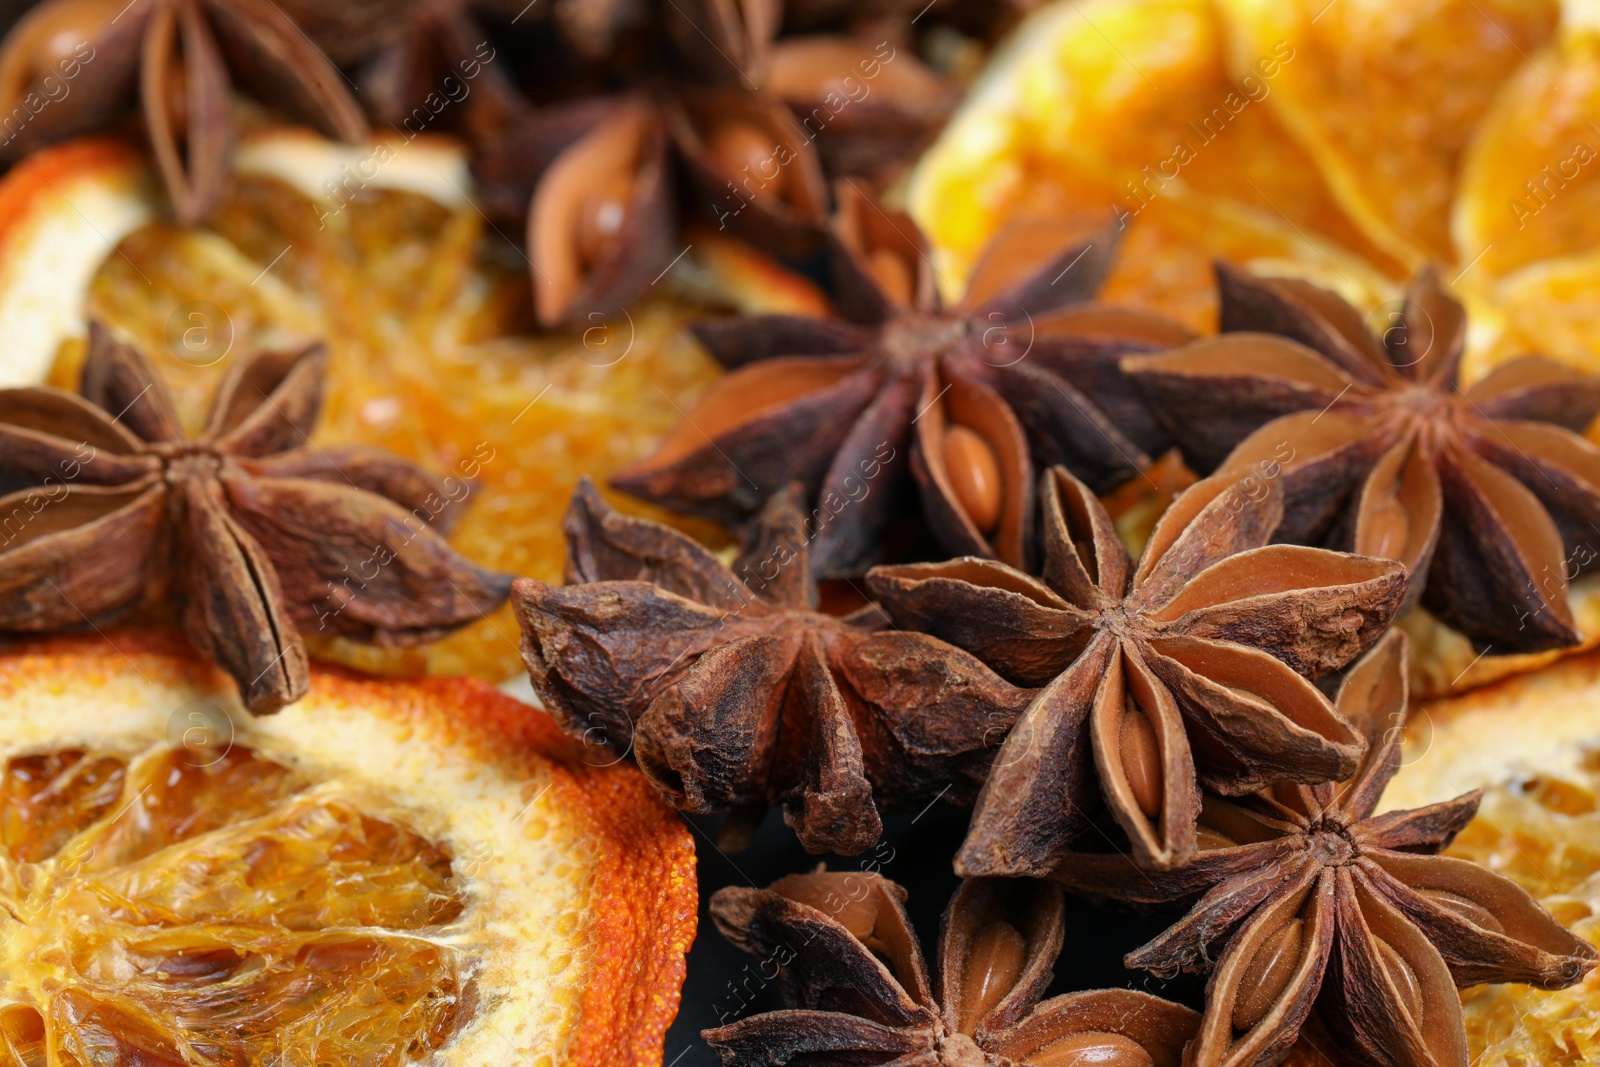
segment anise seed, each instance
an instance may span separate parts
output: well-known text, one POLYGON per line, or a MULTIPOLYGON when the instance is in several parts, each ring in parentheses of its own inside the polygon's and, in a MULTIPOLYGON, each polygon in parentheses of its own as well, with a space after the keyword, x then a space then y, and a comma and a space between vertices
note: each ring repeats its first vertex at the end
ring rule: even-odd
POLYGON ((1248 1031, 1264 1018, 1287 986, 1300 960, 1304 934, 1304 921, 1298 917, 1285 923, 1259 946, 1248 967, 1240 984, 1240 993, 1234 1004, 1232 1016, 1233 1028, 1241 1032, 1248 1031))
POLYGON ((1197 848, 1201 851, 1221 849, 1235 847, 1238 843, 1220 832, 1202 823, 1197 825, 1197 848))
POLYGON ((18 30, 10 39, 5 63, 0 66, 0 98, 9 106, 17 101, 36 79, 55 72, 62 61, 72 59, 75 50, 124 6, 116 0, 68 0, 38 7, 26 18, 18 23, 18 30))
POLYGON ((1001 484, 999 467, 995 452, 982 437, 967 427, 954 424, 945 430, 942 446, 943 461, 957 501, 979 531, 985 534, 992 532, 998 523, 1001 510, 1001 484))
POLYGON ((1387 942, 1374 936, 1373 940, 1384 969, 1399 993, 1401 1001, 1419 1030, 1425 1026, 1424 1013, 1424 1000, 1420 986, 1413 970, 1396 949, 1387 942))
POLYGON ((866 264, 873 280, 886 297, 894 304, 901 307, 908 307, 913 303, 915 294, 915 277, 910 264, 901 256, 889 249, 880 247, 872 250, 866 257, 866 264))
POLYGON ((1125 708, 1120 725, 1119 752, 1122 767, 1129 787, 1140 809, 1147 818, 1156 819, 1161 813, 1164 784, 1160 749, 1155 729, 1148 716, 1130 701, 1125 708))
POLYGON ((1027 1057, 1026 1063, 1031 1067, 1153 1067, 1154 1060, 1145 1048, 1132 1039, 1120 1034, 1096 1031, 1070 1035, 1043 1048, 1027 1057))
POLYGON ((1424 896, 1477 926, 1498 933, 1504 933, 1504 926, 1490 911, 1477 902, 1459 894, 1444 890, 1431 889, 1421 891, 1424 896))
POLYGON ((996 921, 982 928, 974 938, 966 963, 964 987, 969 991, 969 999, 962 1005, 958 1022, 958 1031, 971 1034, 980 1020, 997 1006, 1015 985, 1022 972, 1026 956, 1026 943, 1019 931, 1008 922, 996 921))
POLYGON ((722 124, 707 139, 707 149, 710 156, 725 173, 744 189, 748 184, 736 181, 747 174, 758 177, 760 185, 747 188, 756 195, 782 199, 785 190, 787 169, 774 166, 777 146, 773 142, 771 136, 752 123, 735 121, 722 124), (765 177, 768 170, 773 170, 772 178, 765 177))
POLYGON ((842 925, 859 940, 866 942, 871 938, 877 921, 878 905, 876 894, 864 891, 867 876, 833 872, 820 872, 812 874, 798 874, 786 876, 773 883, 771 889, 792 900, 819 910, 842 925))
POLYGON ((593 186, 586 195, 574 221, 574 249, 585 268, 591 267, 605 258, 625 223, 634 183, 633 175, 623 172, 610 172, 596 178, 593 186))

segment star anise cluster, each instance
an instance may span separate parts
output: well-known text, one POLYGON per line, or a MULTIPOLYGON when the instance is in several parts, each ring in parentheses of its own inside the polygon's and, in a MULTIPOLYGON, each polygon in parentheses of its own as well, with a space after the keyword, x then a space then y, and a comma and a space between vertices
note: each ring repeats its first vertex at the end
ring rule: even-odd
POLYGON ((1224 272, 1224 326, 1256 325, 1195 342, 1160 318, 1090 303, 1111 242, 1038 227, 1001 236, 956 309, 941 308, 916 228, 871 198, 846 191, 828 238, 839 280, 841 320, 768 316, 708 323, 696 333, 731 369, 655 455, 622 472, 616 485, 670 507, 744 525, 732 567, 683 535, 611 512, 587 486, 569 515, 569 586, 519 585, 525 654, 537 691, 573 733, 599 732, 685 811, 730 811, 731 842, 751 833, 751 814, 782 803, 806 848, 863 851, 883 829, 879 813, 941 797, 975 809, 953 865, 969 881, 947 915, 940 983, 931 993, 892 885, 873 881, 846 905, 830 874, 719 894, 712 912, 734 941, 780 963, 792 1008, 706 1032, 728 1064, 1125 1065, 1272 1067, 1310 1026, 1352 1058, 1389 1067, 1466 1067, 1458 985, 1517 980, 1555 989, 1581 980, 1596 956, 1507 879, 1439 853, 1476 812, 1476 794, 1416 811, 1373 814, 1398 758, 1406 701, 1404 638, 1385 629, 1417 597, 1458 623, 1552 552, 1585 515, 1589 446, 1574 433, 1597 409, 1594 383, 1541 360, 1516 361, 1463 393, 1455 386, 1465 315, 1433 277, 1421 276, 1381 344, 1349 306, 1317 288, 1224 272), (1003 899, 1040 901, 1024 880, 1045 878, 1102 899, 1194 910, 1126 962, 1160 973, 1209 972, 1205 1016, 1185 1047, 1110 1043, 1111 1024, 1035 1023, 1034 940, 1053 936, 1003 899), (1098 492, 1140 471, 1164 442, 1165 427, 1211 475, 1179 492, 1132 559, 1098 492), (957 559, 867 566, 906 512, 915 485, 925 526, 957 559), (824 605, 841 586, 859 594, 848 613, 824 605), (995 361, 995 339, 1020 347, 1023 359, 995 361), (1557 488, 1505 487, 1536 472, 1557 488), (1317 683, 1347 668, 1336 699, 1317 683))
POLYGON ((1191 336, 1182 326, 1155 314, 1090 302, 1116 253, 1115 234, 1033 223, 1004 232, 992 242, 957 307, 942 307, 926 242, 913 220, 846 184, 830 239, 846 322, 769 314, 707 323, 696 334, 732 372, 713 386, 654 455, 617 473, 613 485, 677 510, 732 522, 750 514, 775 487, 798 480, 831 518, 814 545, 816 568, 825 577, 859 573, 878 559, 884 527, 913 485, 928 527, 945 551, 997 558, 1017 567, 1028 567, 1034 555, 1035 485, 1039 472, 1059 462, 1103 491, 1138 474, 1163 445, 1163 437, 1115 365, 1120 356, 1180 345, 1191 336))
POLYGON ((776 496, 751 524, 731 568, 692 539, 662 524, 618 514, 584 481, 567 516, 569 585, 558 587, 520 578, 513 594, 532 682, 547 707, 572 734, 604 739, 619 753, 635 751, 641 768, 675 805, 690 812, 738 812, 724 843, 734 847, 766 808, 782 804, 803 845, 813 851, 862 852, 881 836, 880 810, 916 810, 939 798, 970 804, 998 736, 1003 736, 1032 694, 1000 679, 973 656, 925 634, 896 631, 879 605, 866 603, 843 615, 821 610, 809 563, 809 522, 797 487, 776 496))
POLYGON ((1177 1067, 1197 1022, 1193 1010, 1126 988, 1095 990, 1042 999, 1066 935, 1060 891, 1040 882, 976 878, 963 883, 952 898, 941 925, 936 972, 931 976, 903 905, 906 890, 874 873, 822 872, 784 877, 765 890, 734 888, 719 890, 710 903, 717 928, 735 945, 775 965, 788 1009, 752 1016, 702 1034, 729 1067, 776 1067, 787 1064, 890 1063, 907 1067, 1059 1067, 1093 1064, 1109 1067, 1177 1067))
POLYGON ((357 447, 315 446, 308 439, 319 413, 326 356, 320 344, 291 352, 263 352, 236 362, 220 385, 203 433, 186 437, 165 384, 141 353, 92 321, 79 395, 48 387, 0 389, 0 632, 37 633, 97 625, 141 606, 174 603, 190 642, 234 678, 250 711, 267 714, 306 695, 310 678, 300 629, 382 644, 425 642, 477 619, 506 600, 511 578, 481 569, 454 552, 441 536, 459 516, 471 485, 457 478, 439 479, 390 454, 357 447))
POLYGON ((1406 638, 1393 631, 1347 674, 1337 695, 1337 711, 1367 739, 1366 755, 1353 775, 1311 786, 1280 783, 1241 798, 1205 797, 1200 819, 1202 852, 1184 869, 1162 872, 1139 871, 1124 855, 1075 854, 1063 857, 1053 877, 1073 888, 1128 902, 1193 904, 1187 915, 1155 940, 1129 954, 1127 964, 1168 975, 1181 970, 1210 971, 1205 1016, 1185 1062, 1198 1067, 1242 1067, 1280 1060, 1313 1013, 1361 1061, 1398 1067, 1464 1065, 1468 1059, 1457 988, 1487 982, 1521 982, 1552 989, 1573 985, 1592 969, 1600 952, 1562 927, 1514 882, 1477 864, 1437 854, 1476 814, 1481 790, 1419 809, 1375 813, 1384 788, 1400 767, 1400 740, 1407 709, 1406 638))
POLYGON ((1189 462, 1199 471, 1245 468, 1266 458, 1282 459, 1289 503, 1279 539, 1389 557, 1404 562, 1413 575, 1411 596, 1486 651, 1525 652, 1570 646, 1581 639, 1567 602, 1567 580, 1592 563, 1600 505, 1600 450, 1581 435, 1600 410, 1600 379, 1534 355, 1507 361, 1465 389, 1458 380, 1467 327, 1465 311, 1429 269, 1415 278, 1402 308, 1376 337, 1357 310, 1333 293, 1297 280, 1258 278, 1219 264, 1222 333, 1169 353, 1131 358, 1124 366, 1189 462))

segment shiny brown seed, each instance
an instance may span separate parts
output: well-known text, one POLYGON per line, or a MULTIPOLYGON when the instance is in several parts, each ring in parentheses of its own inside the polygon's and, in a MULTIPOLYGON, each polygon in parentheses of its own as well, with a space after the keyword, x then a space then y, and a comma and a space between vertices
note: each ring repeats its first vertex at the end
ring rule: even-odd
POLYGON ((872 279, 887 298, 897 306, 908 307, 913 303, 915 294, 915 276, 911 266, 903 257, 888 249, 879 247, 871 251, 866 258, 867 269, 872 279))
POLYGON ((1503 924, 1487 909, 1477 902, 1459 894, 1443 890, 1423 890, 1422 893, 1433 902, 1457 914, 1477 926, 1496 933, 1504 933, 1503 924))
POLYGON ((1232 1024, 1237 1031, 1248 1031, 1264 1018, 1287 986, 1301 958, 1304 935, 1304 921, 1298 917, 1285 923, 1262 942, 1244 973, 1233 1007, 1232 1024))
POLYGON ((65 83, 63 65, 91 61, 96 53, 87 39, 104 26, 126 6, 126 0, 57 0, 37 8, 19 22, 5 40, 6 48, 0 62, 0 103, 10 109, 35 82, 50 74, 65 83))
POLYGON ((710 156, 717 166, 741 192, 782 199, 786 188, 786 170, 778 162, 778 148, 770 134, 748 122, 727 122, 715 129, 707 140, 707 148, 710 156))
POLYGON ((984 926, 974 938, 966 962, 963 986, 965 1000, 960 1009, 957 1028, 960 1032, 971 1034, 980 1020, 997 1006, 1015 985, 1022 972, 1026 955, 1026 943, 1018 930, 1007 922, 997 921, 984 926))
POLYGON ((994 451, 982 437, 966 426, 952 425, 945 430, 942 444, 943 462, 957 502, 980 532, 988 534, 997 526, 1001 510, 1002 496, 999 466, 994 451))
POLYGON ((1156 819, 1161 813, 1164 783, 1160 749, 1155 728, 1146 714, 1130 701, 1125 708, 1120 727, 1119 750, 1121 764, 1129 787, 1139 808, 1147 818, 1156 819))
POLYGON ((820 872, 785 876, 772 884, 771 889, 790 899, 817 909, 841 924, 856 938, 865 942, 871 938, 877 921, 879 897, 874 891, 873 876, 843 872, 820 872))
POLYGON ((1384 968, 1400 995, 1401 1002, 1405 1007, 1414 1023, 1420 1028, 1424 1025, 1424 1002, 1420 985, 1411 967, 1390 944, 1379 938, 1373 938, 1384 968))
POLYGON ((1200 823, 1197 827, 1197 846, 1200 851, 1221 849, 1234 847, 1237 843, 1222 833, 1200 823))
POLYGON ((1149 1052, 1137 1042, 1123 1035, 1106 1032, 1087 1032, 1067 1036, 1042 1048, 1023 1061, 1030 1067, 1153 1067, 1154 1062, 1149 1052))
POLYGON ((574 246, 579 261, 587 269, 604 260, 614 244, 626 221, 634 180, 632 173, 613 171, 596 177, 591 188, 585 196, 575 219, 574 246))

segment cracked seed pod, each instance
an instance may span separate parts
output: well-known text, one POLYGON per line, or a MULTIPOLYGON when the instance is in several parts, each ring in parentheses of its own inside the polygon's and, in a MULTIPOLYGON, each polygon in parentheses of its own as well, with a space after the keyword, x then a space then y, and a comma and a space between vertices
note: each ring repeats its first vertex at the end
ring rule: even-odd
POLYGON ((532 683, 552 715, 573 735, 605 738, 617 753, 636 752, 640 766, 672 804, 691 812, 734 811, 723 847, 741 847, 767 807, 780 805, 807 850, 855 853, 869 848, 881 835, 880 811, 917 810, 936 799, 970 804, 992 755, 991 740, 1007 729, 1032 695, 1003 681, 971 655, 923 634, 896 631, 875 603, 842 617, 820 612, 808 562, 810 529, 797 486, 774 498, 749 526, 739 557, 730 568, 696 541, 666 526, 613 512, 587 480, 580 484, 565 523, 569 543, 568 586, 556 587, 519 579, 513 595, 532 683))
POLYGON ((1318 782, 1343 777, 1357 767, 1365 741, 1309 680, 1349 663, 1382 633, 1405 593, 1405 570, 1391 561, 1268 542, 1281 516, 1282 493, 1275 485, 1219 476, 1196 484, 1177 498, 1155 527, 1135 569, 1104 508, 1087 486, 1057 467, 1043 477, 1044 570, 1039 579, 997 562, 975 559, 874 568, 866 584, 897 622, 967 648, 1015 684, 1044 687, 1000 747, 955 864, 959 874, 1038 876, 1057 867, 1094 812, 1096 791, 1128 837, 1137 863, 1156 870, 1180 868, 1196 854, 1201 787, 1233 795, 1252 792, 1274 781, 1318 782))
POLYGON ((895 166, 914 161, 950 116, 961 96, 960 86, 924 65, 909 48, 878 39, 835 34, 781 38, 772 49, 765 89, 789 105, 808 137, 815 140, 826 171, 834 177, 856 175, 872 178, 880 189, 895 166))
POLYGON ((667 125, 706 215, 719 228, 774 253, 801 257, 820 248, 828 219, 828 190, 816 150, 791 112, 771 93, 734 90, 687 90, 665 109, 667 125))
POLYGON ((942 921, 936 972, 932 980, 904 909, 905 889, 874 873, 820 872, 782 878, 765 890, 728 887, 713 895, 710 912, 720 932, 740 949, 776 963, 789 1009, 753 1016, 702 1033, 728 1067, 845 1067, 866 1062, 904 1067, 1180 1067, 1184 1046, 1195 1031, 1196 1014, 1190 1009, 1133 990, 1093 990, 1041 1000, 1065 938, 1061 893, 1044 883, 994 879, 965 880, 952 898, 942 921))
POLYGON ((940 308, 925 242, 910 218, 882 207, 851 181, 840 185, 832 242, 844 322, 776 315, 709 322, 695 333, 732 372, 714 385, 654 454, 616 474, 613 486, 676 510, 734 523, 753 512, 776 487, 798 480, 829 517, 813 548, 814 567, 823 578, 856 573, 873 563, 899 495, 915 486, 928 524, 946 550, 998 558, 1021 568, 1029 563, 1035 469, 1062 462, 1102 489, 1135 476, 1163 440, 1116 367, 1121 354, 1179 345, 1190 336, 1181 326, 1147 312, 1087 303, 1113 258, 1114 239, 1041 224, 1013 228, 994 241, 960 305, 940 308))
POLYGON ((112 0, 47 0, 19 22, 0 46, 0 108, 6 115, 21 107, 32 116, 3 147, 4 158, 13 160, 43 145, 118 125, 137 99, 152 151, 178 220, 187 225, 200 223, 217 207, 229 183, 234 133, 232 94, 236 81, 264 104, 315 126, 325 134, 353 143, 367 139, 368 126, 342 75, 271 0, 150 0, 140 3, 112 0), (65 94, 50 90, 46 79, 71 86, 65 94), (46 100, 36 109, 27 104, 32 98, 46 100))
POLYGON ((1124 365, 1195 470, 1242 469, 1264 460, 1283 460, 1289 503, 1280 539, 1388 556, 1406 564, 1414 576, 1411 596, 1486 652, 1529 652, 1570 646, 1581 640, 1567 601, 1567 580, 1595 558, 1587 543, 1600 519, 1600 450, 1580 436, 1600 410, 1600 379, 1535 356, 1509 361, 1463 391, 1457 377, 1467 329, 1465 312, 1430 268, 1417 275, 1396 323, 1375 338, 1358 311, 1328 290, 1290 279, 1260 279, 1219 263, 1222 334, 1167 354, 1129 359, 1124 365))
POLYGON ((655 106, 641 97, 594 98, 540 111, 512 129, 473 163, 487 210, 506 218, 526 217, 526 238, 537 320, 541 326, 581 328, 616 314, 647 291, 673 257, 674 210, 665 126, 655 106))
POLYGON ((0 515, 7 516, 7 541, 0 545, 0 631, 42 633, 96 624, 140 605, 169 599, 181 605, 183 631, 198 650, 232 676, 252 713, 270 713, 304 696, 310 679, 300 629, 320 631, 384 645, 428 641, 476 620, 506 600, 511 578, 480 569, 454 552, 440 535, 457 518, 468 487, 453 479, 438 480, 399 458, 370 449, 308 446, 321 403, 325 353, 320 345, 290 353, 262 353, 237 362, 217 391, 205 431, 195 440, 184 437, 166 386, 142 355, 92 321, 80 395, 45 387, 0 390, 0 515))
POLYGON ((1251 1067, 1281 1060, 1314 1010, 1356 1059, 1389 1067, 1467 1067, 1466 1041, 1456 988, 1487 982, 1522 982, 1553 990, 1575 984, 1595 966, 1596 948, 1564 929, 1515 883, 1473 862, 1437 855, 1476 814, 1480 791, 1427 807, 1373 815, 1385 786, 1398 770, 1407 699, 1406 638, 1392 631, 1349 672, 1338 693, 1337 708, 1367 738, 1367 754, 1357 771, 1336 784, 1275 785, 1259 794, 1232 799, 1206 797, 1201 823, 1204 848, 1188 867, 1167 873, 1141 870, 1126 855, 1076 854, 1063 857, 1053 878, 1080 891, 1137 903, 1192 902, 1190 913, 1155 940, 1129 954, 1125 963, 1161 974, 1211 970, 1204 1020, 1186 1061, 1194 1067, 1251 1067))

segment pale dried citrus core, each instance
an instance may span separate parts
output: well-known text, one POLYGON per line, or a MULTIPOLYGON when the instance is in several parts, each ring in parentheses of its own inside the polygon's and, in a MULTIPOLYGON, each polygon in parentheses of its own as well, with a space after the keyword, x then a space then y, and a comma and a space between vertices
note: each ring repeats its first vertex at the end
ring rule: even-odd
POLYGON ((401 825, 366 814, 355 800, 242 746, 224 752, 158 746, 133 755, 64 749, 11 758, 0 781, 0 1067, 183 1067, 187 1065, 398 1065, 417 1062, 449 1041, 470 1014, 466 993, 470 959, 448 943, 449 927, 464 911, 448 852, 401 825))

